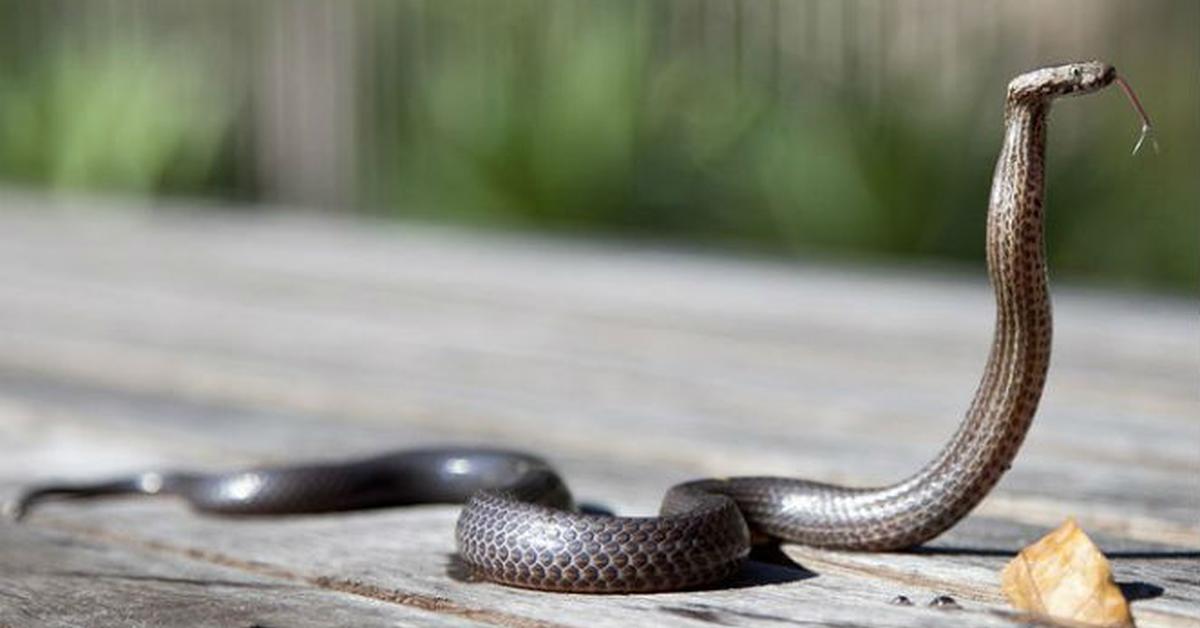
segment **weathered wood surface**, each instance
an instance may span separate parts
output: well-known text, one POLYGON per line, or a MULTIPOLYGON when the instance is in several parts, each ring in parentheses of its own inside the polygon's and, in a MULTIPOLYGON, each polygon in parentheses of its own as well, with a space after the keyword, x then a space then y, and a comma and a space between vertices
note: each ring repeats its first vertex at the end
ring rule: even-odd
MULTIPOLYGON (((0 210, 0 500, 37 479, 98 477, 146 467, 226 468, 244 464, 338 457, 432 443, 502 443, 543 452, 562 468, 580 497, 628 513, 650 513, 669 484, 696 476, 777 473, 856 483, 892 481, 929 459, 953 428, 973 391, 989 340, 993 304, 982 275, 945 276, 739 261, 626 247, 467 234, 425 227, 340 222, 296 214, 199 214, 179 208, 150 212, 4 196, 0 210)), ((1200 625, 1200 343, 1194 301, 1057 289, 1055 357, 1042 410, 1013 470, 973 516, 924 551, 896 554, 850 554, 787 546, 775 561, 754 561, 736 581, 711 591, 633 596, 552 595, 458 580, 452 563, 454 506, 432 506, 331 516, 233 521, 194 515, 173 501, 134 501, 47 506, 24 525, 0 524, 0 625, 270 625, 373 624, 626 625, 1007 625, 1019 620, 999 597, 998 571, 1016 550, 1071 515, 1110 553, 1141 626, 1200 625), (898 593, 922 603, 937 594, 953 594, 965 608, 957 613, 888 605, 898 593)))

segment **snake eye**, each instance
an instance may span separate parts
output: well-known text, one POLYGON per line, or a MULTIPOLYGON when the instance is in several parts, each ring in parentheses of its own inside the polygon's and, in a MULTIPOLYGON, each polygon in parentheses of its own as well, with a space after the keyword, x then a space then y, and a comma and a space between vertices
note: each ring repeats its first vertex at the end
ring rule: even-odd
POLYGON ((1082 72, 1080 68, 1076 67, 1071 69, 1071 74, 1073 78, 1078 79, 1082 77, 1082 72))

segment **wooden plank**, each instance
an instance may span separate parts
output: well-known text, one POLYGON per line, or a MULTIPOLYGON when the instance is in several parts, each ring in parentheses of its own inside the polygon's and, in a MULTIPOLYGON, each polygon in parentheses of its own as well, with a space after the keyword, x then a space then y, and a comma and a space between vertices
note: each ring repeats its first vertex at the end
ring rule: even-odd
MULTIPOLYGON (((797 564, 789 567, 755 563, 733 588, 737 595, 679 594, 666 605, 660 596, 645 596, 624 615, 588 596, 574 596, 568 609, 534 594, 485 585, 464 585, 451 580, 452 529, 457 508, 437 506, 332 516, 243 521, 195 516, 174 503, 129 503, 50 505, 33 523, 87 537, 198 558, 222 565, 252 564, 338 590, 348 590, 388 599, 443 597, 462 607, 498 608, 531 620, 554 621, 554 613, 567 613, 591 623, 645 621, 644 613, 709 616, 770 624, 798 608, 825 622, 853 621, 852 609, 877 606, 899 593, 919 600, 951 593, 971 610, 973 622, 1002 621, 1004 605, 998 594, 997 573, 1012 552, 1045 530, 998 520, 973 518, 920 554, 857 555, 790 547, 784 549, 797 564), (756 608, 761 617, 740 617, 756 608)), ((152 456, 135 466, 189 457, 202 466, 230 466, 242 461, 271 457, 280 442, 251 436, 297 434, 291 456, 303 458, 371 448, 371 444, 390 439, 424 442, 430 435, 416 431, 358 424, 341 425, 318 418, 272 414, 222 415, 223 408, 210 408, 214 430, 194 430, 205 415, 201 406, 142 399, 109 391, 77 389, 69 404, 51 383, 37 395, 21 394, 36 386, 4 377, 0 389, 10 408, 26 403, 29 415, 56 417, 62 440, 107 449, 115 443, 144 443, 122 457, 152 456), (91 440, 104 434, 113 442, 91 440)), ((1149 591, 1156 596, 1134 604, 1141 625, 1170 625, 1199 619, 1200 587, 1193 574, 1200 553, 1100 536, 1099 543, 1112 552, 1118 578, 1132 591, 1149 591)), ((666 469, 641 467, 611 469, 593 460, 566 461, 564 466, 585 497, 610 494, 643 505, 662 488, 646 489, 666 469)), ((5 457, 28 469, 28 459, 45 460, 44 452, 27 447, 5 457)), ((944 616, 902 613, 882 621, 930 623, 944 616)), ((77 468, 76 475, 100 475, 77 468)))
MULTIPOLYGON (((983 287, 799 268, 793 281, 778 266, 742 266, 701 258, 563 251, 551 245, 471 239, 457 242, 442 232, 391 233, 387 239, 353 226, 277 218, 233 232, 224 221, 173 215, 163 225, 124 222, 14 221, 13 230, 29 229, 6 268, 0 336, 7 350, 0 359, 19 369, 66 372, 79 379, 259 407, 281 407, 383 421, 424 422, 462 436, 519 439, 522 432, 550 439, 548 445, 611 456, 608 434, 641 431, 633 457, 675 458, 693 474, 790 473, 841 481, 884 482, 910 470, 940 444, 968 397, 985 350, 990 303, 983 287), (73 231, 79 247, 40 247, 38 239, 73 231), (692 448, 676 446, 684 433, 696 434, 692 448), (538 278, 538 259, 554 272, 538 278), (547 433, 547 424, 571 428, 547 433), (558 279, 566 267, 573 281, 558 279)), ((1122 301, 1069 293, 1059 309, 1059 349, 1042 415, 1019 465, 1002 487, 1020 493, 1016 509, 1036 512, 1064 497, 1046 490, 1045 477, 1064 478, 1073 488, 1075 511, 1102 504, 1108 512, 1153 511, 1176 539, 1198 533, 1194 518, 1200 499, 1190 480, 1200 466, 1193 453, 1200 434, 1192 381, 1197 356, 1177 342, 1190 328, 1190 313, 1183 303, 1152 301, 1144 314, 1122 301)))
POLYGON ((233 521, 196 517, 168 504, 96 505, 82 524, 78 513, 56 512, 38 517, 37 524, 77 536, 198 559, 222 566, 253 565, 255 569, 280 574, 333 589, 405 604, 407 600, 443 599, 459 607, 502 609, 506 615, 553 623, 614 626, 670 621, 684 625, 698 625, 706 614, 746 626, 812 622, 819 625, 856 623, 867 608, 881 626, 960 625, 964 620, 983 625, 1006 625, 1009 620, 989 607, 963 599, 966 611, 951 616, 933 610, 896 608, 887 603, 900 590, 920 601, 938 594, 937 583, 903 583, 831 572, 813 573, 802 567, 779 567, 755 562, 738 579, 713 591, 621 596, 562 595, 516 590, 487 583, 460 583, 451 578, 455 508, 442 506, 323 517, 295 517, 282 521, 233 521))
MULTIPOLYGON (((938 582, 947 593, 1003 604, 999 579, 1000 571, 1013 557, 1015 548, 1020 548, 1043 536, 1047 531, 1040 527, 1015 525, 1010 521, 975 516, 951 532, 916 552, 884 555, 865 553, 837 553, 790 545, 783 548, 790 558, 813 569, 921 582, 938 582)), ((1092 534, 1110 559, 1118 585, 1133 602, 1134 614, 1139 625, 1185 625, 1200 622, 1200 579, 1196 576, 1200 561, 1200 550, 1133 541, 1105 534, 1092 534)))
MULTIPOLYGON (((0 219, 0 405, 0 494, 49 476, 92 477, 148 466, 211 468, 345 455, 434 442, 535 443, 563 469, 579 495, 627 513, 652 513, 667 485, 697 476, 774 473, 858 483, 894 480, 931 456, 959 417, 982 364, 990 324, 991 300, 980 276, 943 276, 751 262, 585 244, 464 235, 437 229, 346 223, 296 215, 217 217, 180 213, 86 215, 47 211, 45 201, 3 197, 0 219)), ((1200 355, 1178 339, 1194 337, 1194 302, 1060 290, 1055 357, 1043 410, 1013 471, 974 516, 923 554, 856 555, 785 547, 795 565, 755 563, 731 589, 657 596, 549 596, 454 580, 447 570, 455 508, 432 507, 264 522, 235 522, 194 516, 171 502, 53 506, 31 524, 93 543, 259 575, 260 566, 307 585, 427 610, 422 600, 444 600, 443 620, 478 619, 449 609, 496 611, 504 621, 617 624, 793 623, 911 625, 1009 622, 994 580, 1007 555, 1072 514, 1114 555, 1118 578, 1143 595, 1133 606, 1142 626, 1200 622, 1195 569, 1199 544, 1200 404, 1193 385, 1200 355), (965 603, 965 617, 886 605, 899 592, 918 600, 948 591, 965 603)), ((0 528, 0 549, 13 537, 0 528)))
MULTIPOLYGON (((514 428, 497 433, 498 442, 481 435, 490 433, 482 425, 478 432, 436 428, 423 423, 394 423, 385 427, 373 422, 324 422, 320 416, 301 421, 296 415, 246 410, 224 404, 187 403, 170 399, 39 379, 0 370, 0 390, 5 390, 11 424, 36 423, 44 416, 54 416, 56 429, 70 431, 66 435, 51 434, 59 441, 80 443, 86 448, 94 448, 98 438, 106 441, 104 457, 73 450, 40 454, 60 460, 58 465, 40 465, 43 474, 70 474, 77 471, 67 464, 91 464, 87 471, 157 465, 179 459, 175 453, 163 452, 157 440, 166 439, 187 443, 185 454, 196 464, 220 467, 235 462, 289 461, 299 458, 370 453, 387 443, 396 448, 432 442, 497 443, 521 448, 534 435, 514 428), (139 445, 143 458, 131 457, 130 444, 139 445)), ((596 495, 614 499, 618 508, 644 513, 653 512, 664 489, 674 482, 705 475, 721 474, 719 464, 741 473, 754 473, 773 463, 780 473, 791 473, 785 461, 791 453, 765 440, 711 452, 712 460, 700 460, 641 448, 615 447, 603 452, 590 447, 550 447, 557 440, 550 434, 537 437, 552 456, 568 464, 592 462, 588 474, 602 473, 603 466, 639 469, 649 481, 617 484, 626 488, 615 495, 598 485, 596 495), (761 454, 751 461, 755 445, 761 454), (628 494, 633 487, 640 489, 636 496, 628 494)), ((1192 522, 1177 523, 1161 514, 1175 512, 1161 503, 1168 488, 1183 496, 1190 490, 1189 476, 1176 474, 1155 493, 1125 496, 1115 492, 1111 504, 1065 496, 1055 498, 1082 504, 1068 511, 1062 502, 1047 505, 1032 495, 1003 491, 984 502, 983 513, 1049 526, 1066 515, 1076 515, 1094 528, 1148 541, 1195 545, 1192 522), (1139 502, 1156 510, 1137 518, 1139 502)), ((1092 464, 1079 470, 1063 466, 1029 471, 1034 480, 1052 476, 1072 478, 1096 467, 1092 464)), ((831 450, 833 443, 820 453, 850 458, 854 451, 831 450)), ((28 466, 13 458, 8 465, 28 473, 28 466)), ((712 442, 734 437, 730 434, 718 434, 712 442)))
POLYGON ((140 548, 114 544, 49 529, 0 523, 0 626, 296 626, 486 625, 496 618, 515 626, 537 626, 534 622, 477 609, 465 609, 459 614, 448 614, 315 587, 284 574, 265 574, 263 570, 248 571, 140 548))

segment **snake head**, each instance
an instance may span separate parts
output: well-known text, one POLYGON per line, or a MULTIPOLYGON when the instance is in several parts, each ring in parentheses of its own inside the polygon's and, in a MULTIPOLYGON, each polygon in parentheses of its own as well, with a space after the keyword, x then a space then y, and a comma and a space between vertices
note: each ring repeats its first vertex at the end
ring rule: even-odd
POLYGON ((1063 96, 1091 93, 1108 86, 1117 76, 1115 68, 1108 64, 1097 61, 1088 61, 1043 68, 1022 74, 1011 81, 1008 86, 1008 99, 1013 102, 1046 101, 1063 96))

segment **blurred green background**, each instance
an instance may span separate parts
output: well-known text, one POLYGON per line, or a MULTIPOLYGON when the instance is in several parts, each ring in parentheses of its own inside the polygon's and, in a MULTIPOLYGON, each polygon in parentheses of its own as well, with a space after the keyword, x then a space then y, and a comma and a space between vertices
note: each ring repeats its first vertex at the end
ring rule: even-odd
POLYGON ((1130 156, 1139 125, 1119 90, 1058 104, 1051 118, 1048 185, 1049 251, 1055 277, 1110 286, 1193 293, 1200 279, 1200 3, 1191 0, 1134 2, 1092 0, 960 2, 950 0, 862 1, 420 1, 0 1, 0 185, 109 195, 205 197, 247 208, 287 205, 484 226, 661 239, 752 253, 892 262, 901 259, 980 265, 986 198, 1001 134, 1002 97, 1007 80, 1026 68, 1096 57, 1114 63, 1138 90, 1156 125, 1161 152, 1130 156))

